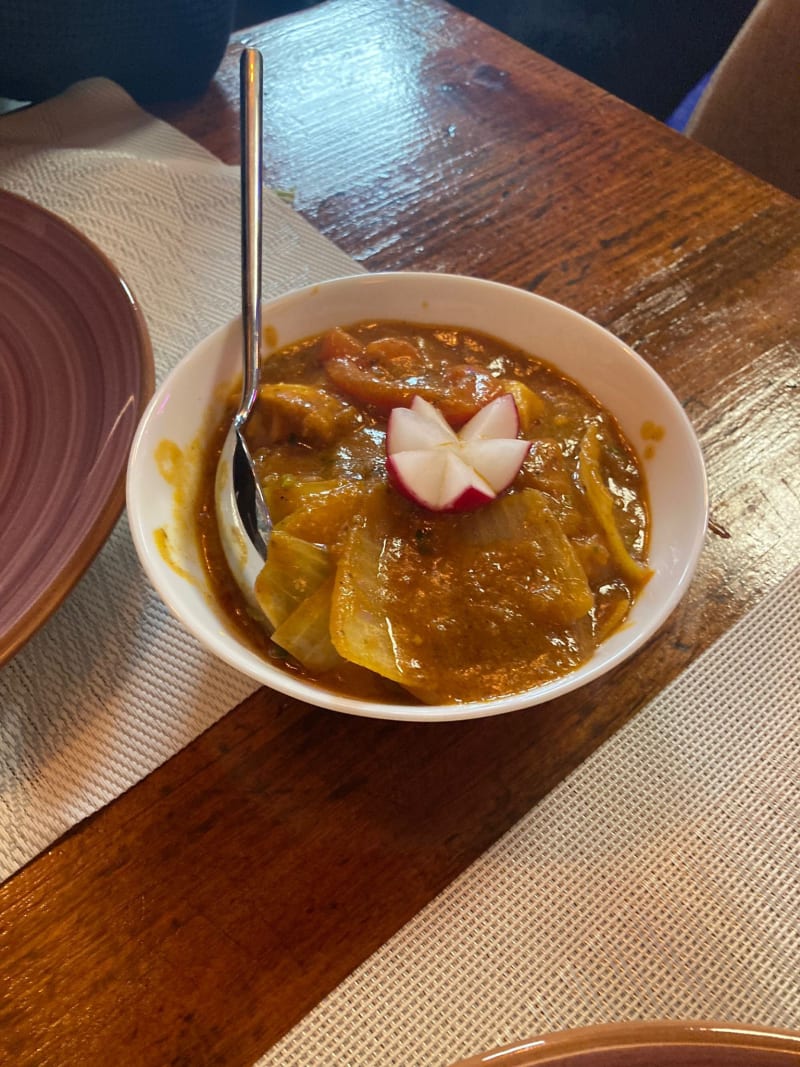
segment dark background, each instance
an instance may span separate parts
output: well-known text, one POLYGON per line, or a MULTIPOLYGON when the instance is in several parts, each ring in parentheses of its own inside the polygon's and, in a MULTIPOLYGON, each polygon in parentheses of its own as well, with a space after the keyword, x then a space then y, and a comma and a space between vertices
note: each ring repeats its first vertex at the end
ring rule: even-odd
MULTIPOLYGON (((666 119, 698 81, 715 66, 755 4, 755 0, 454 0, 456 5, 659 119, 666 119)), ((238 0, 236 26, 242 27, 313 4, 304 0, 238 0)))

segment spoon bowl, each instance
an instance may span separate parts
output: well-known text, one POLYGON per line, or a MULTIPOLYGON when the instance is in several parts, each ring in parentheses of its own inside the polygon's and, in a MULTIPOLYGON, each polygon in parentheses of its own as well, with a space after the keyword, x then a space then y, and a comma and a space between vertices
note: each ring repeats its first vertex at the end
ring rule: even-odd
POLYGON ((217 467, 215 487, 216 512, 221 541, 228 565, 251 609, 261 616, 262 612, 254 593, 255 582, 265 562, 272 528, 272 522, 255 472, 252 458, 243 435, 238 426, 234 423, 227 434, 217 467))

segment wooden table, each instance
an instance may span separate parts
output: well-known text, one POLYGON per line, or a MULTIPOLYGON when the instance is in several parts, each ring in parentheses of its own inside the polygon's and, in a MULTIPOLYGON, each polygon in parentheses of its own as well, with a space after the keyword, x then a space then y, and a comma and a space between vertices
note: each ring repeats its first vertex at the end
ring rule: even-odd
POLYGON ((260 691, 134 789, 64 838, 11 879, 0 891, 0 927, 7 996, 1 1007, 0 1047, 14 1064, 247 1064, 254 1060, 784 576, 800 557, 799 425, 798 412, 800 209, 797 202, 438 0, 335 0, 237 35, 215 81, 201 100, 159 112, 228 162, 237 161, 237 54, 243 42, 264 49, 266 73, 265 150, 269 183, 294 190, 296 207, 320 230, 370 269, 420 268, 474 274, 538 291, 593 317, 639 350, 676 391, 699 432, 708 463, 714 520, 731 536, 710 536, 693 587, 666 627, 629 664, 590 686, 541 708, 485 721, 424 726, 348 718, 260 691))

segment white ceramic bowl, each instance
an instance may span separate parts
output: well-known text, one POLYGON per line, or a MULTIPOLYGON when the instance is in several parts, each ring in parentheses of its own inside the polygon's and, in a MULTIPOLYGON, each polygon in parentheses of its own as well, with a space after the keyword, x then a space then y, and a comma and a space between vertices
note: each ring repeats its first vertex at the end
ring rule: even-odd
POLYGON ((155 454, 160 442, 171 441, 187 456, 195 452, 211 407, 218 402, 221 385, 233 382, 241 365, 239 321, 213 333, 186 356, 158 389, 142 419, 133 446, 128 469, 127 500, 131 531, 141 562, 157 591, 175 615, 212 653, 262 684, 306 702, 348 713, 397 720, 440 721, 488 716, 542 703, 582 686, 620 664, 659 630, 686 590, 702 547, 707 519, 707 494, 704 467, 699 445, 680 403, 650 366, 621 341, 585 317, 545 298, 508 286, 460 276, 412 272, 347 277, 295 291, 264 304, 261 321, 277 347, 315 335, 335 325, 345 326, 364 319, 393 319, 479 329, 543 359, 580 384, 613 414, 644 465, 650 496, 652 530, 649 561, 655 573, 638 598, 625 625, 600 646, 591 659, 570 674, 526 692, 498 699, 445 706, 398 705, 345 697, 288 674, 251 651, 224 622, 214 607, 190 532, 192 516, 182 515, 172 487, 161 475, 155 454), (651 458, 644 459, 643 422, 655 423, 665 431, 651 458), (174 567, 164 558, 154 538, 156 529, 168 531, 174 567))

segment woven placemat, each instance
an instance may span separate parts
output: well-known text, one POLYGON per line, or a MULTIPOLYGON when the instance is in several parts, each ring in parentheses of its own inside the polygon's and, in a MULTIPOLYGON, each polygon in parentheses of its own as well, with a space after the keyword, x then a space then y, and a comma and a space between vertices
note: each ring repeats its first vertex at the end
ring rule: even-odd
MULTIPOLYGON (((9 875, 72 826, 126 790, 201 733, 255 688, 253 682, 207 655, 170 615, 151 589, 140 567, 123 517, 86 575, 51 619, 0 673, 0 879, 9 875)), ((21 194, 64 217, 96 243, 116 263, 141 305, 151 332, 158 381, 203 337, 240 312, 239 174, 168 125, 144 113, 117 85, 94 79, 45 104, 3 117, 0 123, 0 187, 21 194)), ((358 266, 273 195, 265 195, 264 296, 276 295, 298 286, 359 271, 358 266)))
POLYGON ((800 573, 798 569, 427 907, 369 959, 258 1062, 260 1067, 441 1067, 461 1057, 542 1033, 604 1022, 662 1018, 707 1018, 800 1029, 800 573))

